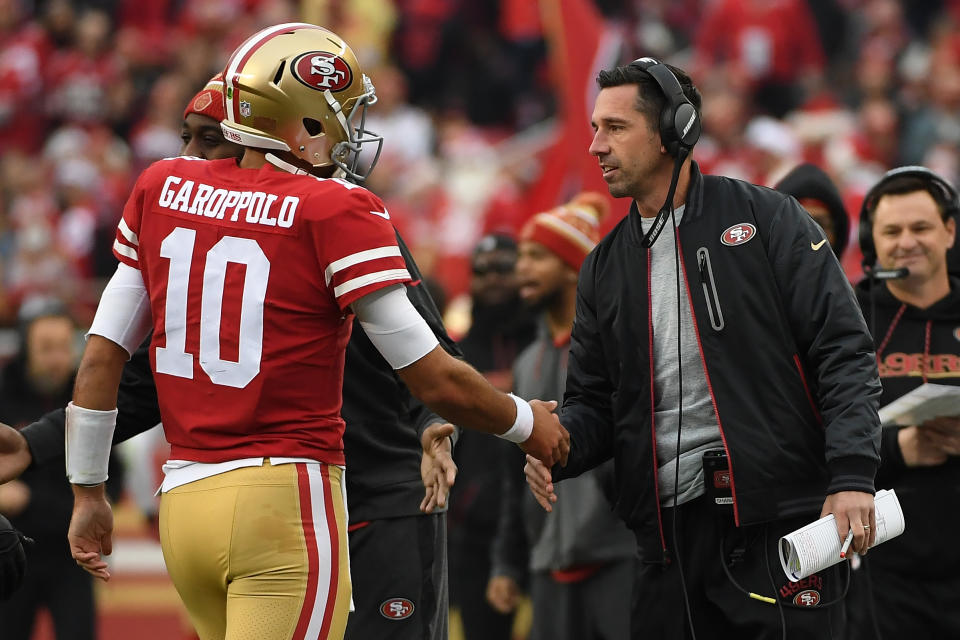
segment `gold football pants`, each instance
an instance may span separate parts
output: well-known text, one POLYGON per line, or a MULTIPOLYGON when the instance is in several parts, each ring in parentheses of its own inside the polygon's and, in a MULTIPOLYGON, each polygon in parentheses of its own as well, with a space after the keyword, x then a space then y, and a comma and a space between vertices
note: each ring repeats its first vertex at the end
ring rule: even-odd
POLYGON ((351 596, 346 518, 341 468, 320 463, 295 463, 272 465, 267 462, 262 466, 240 468, 174 488, 162 495, 160 510, 161 543, 168 571, 201 640, 305 640, 343 638, 351 596))

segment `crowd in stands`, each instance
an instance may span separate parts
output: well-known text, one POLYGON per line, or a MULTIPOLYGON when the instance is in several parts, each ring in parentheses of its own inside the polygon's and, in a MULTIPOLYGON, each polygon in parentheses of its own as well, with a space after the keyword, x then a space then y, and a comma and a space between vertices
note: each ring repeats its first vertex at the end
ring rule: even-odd
MULTIPOLYGON (((554 12, 567 10, 567 2, 399 0, 332 1, 308 0, 153 0, 0 0, 0 325, 12 325, 21 300, 34 293, 52 294, 68 301, 81 324, 89 320, 103 278, 113 270, 108 245, 132 180, 149 162, 178 153, 182 104, 223 64, 228 53, 259 26, 302 19, 329 26, 351 42, 378 89, 380 101, 370 114, 386 137, 383 159, 368 185, 385 199, 397 225, 413 247, 425 274, 435 274, 451 297, 467 291, 470 250, 486 231, 515 232, 534 211, 526 197, 545 176, 541 152, 557 115, 557 72, 547 63, 553 47, 547 28, 554 12)), ((656 55, 691 69, 705 96, 705 134, 694 154, 702 169, 772 186, 800 161, 820 165, 837 184, 849 211, 856 212, 863 193, 888 167, 922 163, 954 182, 960 170, 960 1, 914 3, 895 0, 696 0, 623 3, 579 0, 621 36, 622 55, 656 55)), ((851 251, 844 264, 856 278, 859 258, 851 251)))

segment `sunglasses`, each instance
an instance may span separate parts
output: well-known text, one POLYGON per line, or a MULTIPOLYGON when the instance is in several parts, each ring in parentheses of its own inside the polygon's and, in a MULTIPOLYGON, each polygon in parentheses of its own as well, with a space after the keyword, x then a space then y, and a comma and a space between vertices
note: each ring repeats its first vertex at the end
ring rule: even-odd
POLYGON ((515 262, 485 262, 472 265, 472 271, 475 276, 482 276, 490 273, 494 273, 504 275, 513 273, 515 269, 515 262))

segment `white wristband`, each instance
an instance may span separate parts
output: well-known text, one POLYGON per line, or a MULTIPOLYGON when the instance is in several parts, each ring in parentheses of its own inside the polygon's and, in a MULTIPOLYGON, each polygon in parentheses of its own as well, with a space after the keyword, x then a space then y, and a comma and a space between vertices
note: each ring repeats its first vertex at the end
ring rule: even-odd
POLYGON ((529 438, 533 431, 534 421, 533 413, 529 403, 513 394, 508 394, 513 400, 516 405, 517 412, 516 418, 512 426, 505 432, 498 436, 515 443, 523 443, 529 438))
POLYGON ((86 409, 70 402, 66 409, 66 435, 65 439, 66 457, 66 474, 70 483, 80 485, 95 485, 106 481, 108 474, 108 463, 118 410, 107 411, 86 409))

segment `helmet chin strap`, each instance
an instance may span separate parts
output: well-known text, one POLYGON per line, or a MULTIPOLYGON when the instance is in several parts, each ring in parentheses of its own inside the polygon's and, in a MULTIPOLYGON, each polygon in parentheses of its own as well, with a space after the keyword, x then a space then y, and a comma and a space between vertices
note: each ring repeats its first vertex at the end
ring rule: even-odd
POLYGON ((264 156, 266 161, 278 168, 289 173, 296 175, 312 175, 308 171, 298 167, 293 164, 281 159, 273 153, 267 152, 264 156))

